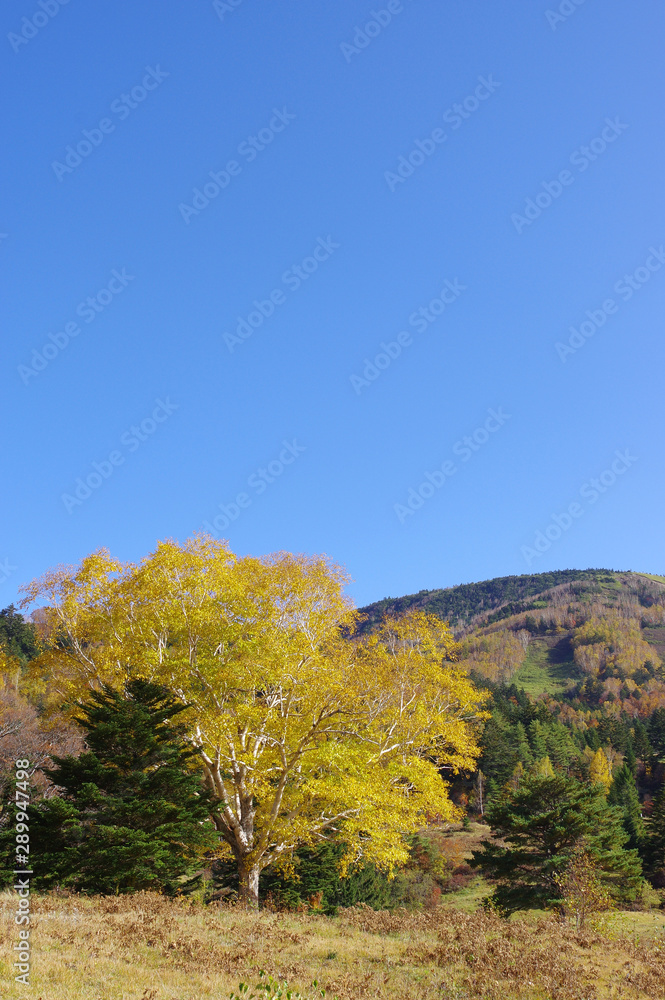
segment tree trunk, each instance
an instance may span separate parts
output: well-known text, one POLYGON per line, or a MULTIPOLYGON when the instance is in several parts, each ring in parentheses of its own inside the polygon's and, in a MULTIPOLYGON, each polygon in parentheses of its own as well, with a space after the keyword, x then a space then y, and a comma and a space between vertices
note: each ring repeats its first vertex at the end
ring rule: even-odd
POLYGON ((258 909, 259 899, 259 881, 260 869, 258 865, 251 867, 246 867, 241 865, 239 869, 239 876, 240 898, 244 905, 251 909, 258 909))

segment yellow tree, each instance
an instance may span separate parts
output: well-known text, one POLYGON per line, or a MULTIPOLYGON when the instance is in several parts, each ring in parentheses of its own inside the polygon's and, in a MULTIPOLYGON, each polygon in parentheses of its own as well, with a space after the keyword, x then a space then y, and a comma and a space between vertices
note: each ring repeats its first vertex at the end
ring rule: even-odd
POLYGON ((564 872, 560 875, 555 875, 553 879, 563 894, 562 904, 564 911, 575 915, 576 931, 582 929, 585 925, 587 918, 595 914, 612 908, 611 895, 600 879, 600 872, 595 858, 581 846, 578 846, 571 858, 564 872))
POLYGON ((592 783, 598 783, 604 785, 606 791, 608 791, 612 782, 612 771, 606 755, 602 748, 599 748, 590 760, 589 769, 589 778, 592 783))
POLYGON ((363 857, 389 869, 407 858, 401 834, 415 830, 430 817, 452 818, 456 812, 440 772, 474 768, 478 752, 475 736, 484 698, 453 662, 458 650, 448 627, 435 618, 416 612, 385 624, 369 638, 353 638, 356 615, 343 591, 347 575, 324 557, 307 557, 282 553, 264 558, 236 558, 224 544, 202 534, 182 545, 166 541, 139 564, 120 565, 103 550, 87 557, 77 569, 58 569, 26 587, 26 602, 44 603, 48 648, 36 665, 70 701, 101 682, 118 683, 138 675, 166 685, 188 705, 190 739, 200 748, 206 780, 218 803, 211 819, 237 863, 243 897, 255 906, 261 869, 289 856, 297 846, 335 836, 347 846, 341 870, 363 857))

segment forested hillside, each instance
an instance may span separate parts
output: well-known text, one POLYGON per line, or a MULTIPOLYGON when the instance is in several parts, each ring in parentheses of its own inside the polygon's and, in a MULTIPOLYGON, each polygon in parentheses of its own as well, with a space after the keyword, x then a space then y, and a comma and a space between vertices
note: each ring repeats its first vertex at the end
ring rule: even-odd
POLYGON ((501 577, 482 582, 466 584, 444 589, 425 590, 398 598, 387 598, 364 607, 360 610, 367 616, 363 629, 371 628, 387 614, 399 614, 414 607, 435 615, 455 626, 462 626, 482 614, 514 604, 514 613, 527 609, 518 606, 552 588, 579 580, 597 582, 614 575, 609 570, 562 570, 541 574, 501 577))
POLYGON ((482 754, 476 774, 455 779, 455 798, 474 814, 490 815, 521 794, 520 789, 531 780, 574 782, 572 788, 604 787, 608 804, 620 810, 628 847, 638 852, 644 870, 656 887, 665 885, 665 578, 651 574, 588 570, 504 578, 382 601, 363 610, 368 616, 363 628, 371 630, 382 614, 398 613, 414 606, 450 620, 459 641, 460 666, 480 685, 491 691, 491 717, 484 725, 481 738, 482 754))

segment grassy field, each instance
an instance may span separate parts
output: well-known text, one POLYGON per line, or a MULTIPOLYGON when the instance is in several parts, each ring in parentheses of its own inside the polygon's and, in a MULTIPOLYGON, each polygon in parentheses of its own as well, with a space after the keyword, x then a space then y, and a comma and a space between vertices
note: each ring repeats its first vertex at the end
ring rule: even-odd
POLYGON ((665 577, 660 575, 643 573, 638 575, 644 576, 651 580, 661 583, 665 584, 665 577))
POLYGON ((569 651, 565 640, 560 637, 540 637, 532 640, 529 645, 526 658, 523 664, 513 677, 512 682, 521 687, 533 698, 547 692, 554 695, 562 693, 578 679, 580 675, 569 651))
POLYGON ((92 899, 46 897, 33 899, 31 987, 14 984, 10 962, 17 935, 13 919, 16 901, 7 892, 0 897, 2 940, 1 993, 8 1000, 206 1000, 227 998, 240 982, 256 983, 260 969, 287 980, 291 987, 313 996, 308 987, 315 978, 327 991, 328 1000, 362 1000, 379 997, 395 1000, 483 998, 489 1000, 652 1000, 665 997, 665 913, 613 915, 605 932, 576 932, 552 917, 506 920, 478 911, 473 913, 446 906, 416 914, 378 912, 362 908, 342 912, 338 917, 263 912, 254 914, 238 909, 189 905, 152 894, 92 899))

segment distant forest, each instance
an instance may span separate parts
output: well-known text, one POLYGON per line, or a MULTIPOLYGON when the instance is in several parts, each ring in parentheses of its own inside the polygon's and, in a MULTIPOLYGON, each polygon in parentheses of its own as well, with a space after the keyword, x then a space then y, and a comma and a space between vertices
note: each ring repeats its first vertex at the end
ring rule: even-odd
MULTIPOLYGON (((484 612, 490 611, 508 603, 518 603, 559 585, 582 580, 599 580, 610 575, 615 571, 601 569, 563 570, 539 574, 501 577, 486 581, 461 585, 445 589, 425 590, 398 598, 389 597, 359 609, 367 617, 360 627, 360 631, 370 630, 387 614, 399 614, 414 607, 432 614, 449 622, 452 627, 463 625, 470 619, 484 612)), ((529 609, 525 607, 514 607, 505 614, 516 614, 529 609)))

